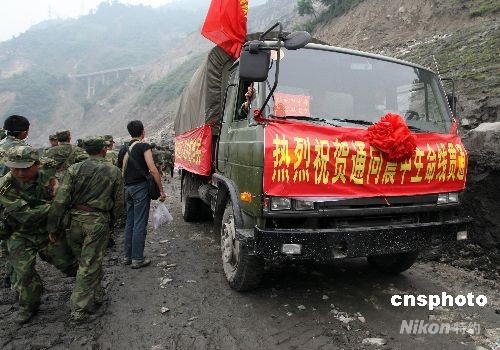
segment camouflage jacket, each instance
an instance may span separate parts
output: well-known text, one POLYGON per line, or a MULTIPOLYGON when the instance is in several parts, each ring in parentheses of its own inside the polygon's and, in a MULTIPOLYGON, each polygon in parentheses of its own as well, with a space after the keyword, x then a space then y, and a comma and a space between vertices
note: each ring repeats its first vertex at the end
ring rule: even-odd
POLYGON ((115 151, 108 150, 105 157, 105 160, 110 163, 116 166, 117 166, 117 164, 118 158, 117 153, 113 152, 115 151))
POLYGON ((20 140, 12 136, 7 136, 7 137, 0 141, 0 176, 3 176, 9 172, 9 168, 5 165, 5 161, 4 159, 6 151, 11 148, 15 146, 23 146, 28 145, 22 140, 20 140))
POLYGON ((55 179, 41 169, 38 174, 36 181, 32 183, 22 183, 13 178, 10 173, 4 176, 0 180, 0 206, 2 214, 2 218, 9 228, 14 232, 30 239, 34 239, 41 236, 43 240, 47 239, 46 223, 51 201, 55 179))
POLYGON ((57 193, 50 210, 47 227, 49 232, 55 232, 64 228, 63 219, 67 211, 71 210, 71 207, 76 204, 84 205, 92 208, 100 212, 106 212, 111 214, 111 220, 115 221, 123 218, 124 200, 123 191, 123 181, 120 170, 116 167, 107 162, 104 158, 92 156, 85 161, 75 164, 69 167, 65 176, 58 189, 57 193))
POLYGON ((166 150, 165 152, 164 150, 164 163, 168 165, 169 166, 173 166, 172 152, 170 150, 166 150))
POLYGON ((155 166, 160 170, 163 163, 162 155, 162 151, 159 150, 155 148, 153 149, 152 150, 152 155, 155 166))
POLYGON ((67 143, 62 143, 57 146, 52 147, 46 150, 44 157, 53 159, 56 163, 56 169, 58 173, 64 173, 71 165, 82 161, 88 158, 88 154, 81 148, 71 144, 67 143))
POLYGON ((46 148, 45 148, 42 153, 42 157, 50 158, 49 154, 51 153, 49 152, 53 152, 51 150, 56 146, 50 146, 46 148))

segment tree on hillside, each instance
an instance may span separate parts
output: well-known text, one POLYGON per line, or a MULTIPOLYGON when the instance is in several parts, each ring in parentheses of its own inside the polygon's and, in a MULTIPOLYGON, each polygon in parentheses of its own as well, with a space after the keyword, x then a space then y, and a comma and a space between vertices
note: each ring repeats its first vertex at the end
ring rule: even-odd
POLYGON ((327 11, 334 13, 346 12, 350 8, 358 4, 361 0, 297 0, 297 9, 300 16, 308 15, 312 15, 317 16, 315 8, 322 7, 326 7, 327 11))
POLYGON ((313 5, 313 1, 311 0, 298 0, 297 5, 298 14, 301 16, 308 15, 316 15, 313 5))

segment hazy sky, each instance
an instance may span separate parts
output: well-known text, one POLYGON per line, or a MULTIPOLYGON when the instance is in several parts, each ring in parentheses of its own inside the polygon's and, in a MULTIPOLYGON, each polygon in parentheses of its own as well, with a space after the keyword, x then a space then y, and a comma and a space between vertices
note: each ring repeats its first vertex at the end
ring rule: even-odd
MULTIPOLYGON (((0 0, 0 42, 7 40, 27 30, 32 25, 48 19, 75 17, 88 14, 89 10, 94 9, 105 0, 0 0)), ((119 0, 119 2, 130 4, 138 4, 149 5, 153 7, 157 7, 176 0, 119 0)), ((258 4, 264 2, 263 0, 249 0, 250 4, 258 4)))
MULTIPOLYGON (((32 25, 50 18, 60 18, 77 17, 88 13, 90 9, 94 9, 104 0, 0 0, 0 41, 11 39, 12 36, 17 35, 25 31, 32 25)), ((150 5, 154 7, 160 6, 174 0, 120 0, 121 3, 150 5)))

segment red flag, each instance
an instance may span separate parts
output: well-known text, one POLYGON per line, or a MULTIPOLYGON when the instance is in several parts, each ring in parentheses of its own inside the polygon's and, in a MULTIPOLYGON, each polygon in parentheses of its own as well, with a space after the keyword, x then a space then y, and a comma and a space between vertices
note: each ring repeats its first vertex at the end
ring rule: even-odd
POLYGON ((216 44, 229 54, 232 58, 237 59, 240 55, 241 48, 245 41, 247 28, 248 0, 212 0, 211 4, 209 9, 202 29, 201 34, 216 44))

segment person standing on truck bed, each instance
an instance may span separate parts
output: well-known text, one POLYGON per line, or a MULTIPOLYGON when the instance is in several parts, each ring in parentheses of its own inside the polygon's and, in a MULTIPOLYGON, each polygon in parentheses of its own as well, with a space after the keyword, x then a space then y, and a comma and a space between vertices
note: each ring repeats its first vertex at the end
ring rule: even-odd
POLYGON ((143 253, 151 200, 149 196, 147 176, 150 172, 160 192, 160 201, 164 201, 166 197, 163 188, 159 172, 154 163, 151 147, 148 143, 143 142, 145 135, 144 127, 142 122, 138 120, 134 120, 127 124, 127 129, 132 139, 128 144, 121 148, 118 157, 118 167, 122 170, 122 174, 124 178, 126 206, 126 217, 124 251, 124 258, 123 263, 135 269, 147 266, 152 262, 145 258, 143 253))

